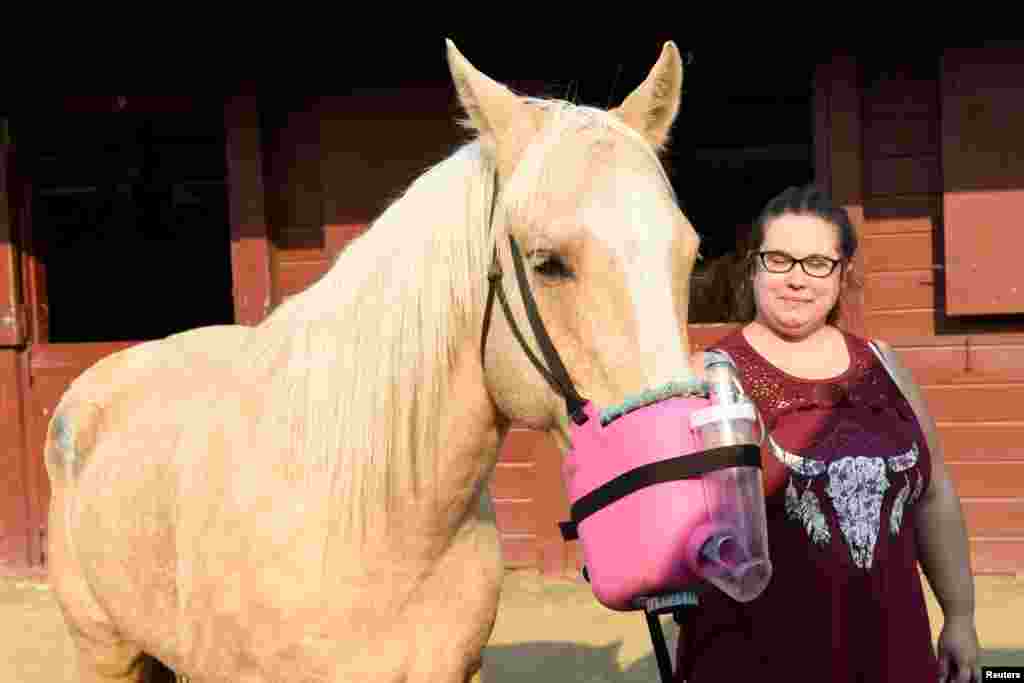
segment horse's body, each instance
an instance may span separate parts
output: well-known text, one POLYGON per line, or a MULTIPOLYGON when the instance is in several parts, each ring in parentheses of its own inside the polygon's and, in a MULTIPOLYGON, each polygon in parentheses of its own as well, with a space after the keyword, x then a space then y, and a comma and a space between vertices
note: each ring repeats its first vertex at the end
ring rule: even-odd
POLYGON ((608 123, 591 111, 580 125, 570 105, 527 103, 475 71, 451 46, 449 59, 461 99, 481 137, 418 179, 315 285, 288 301, 256 328, 228 326, 199 329, 130 348, 96 364, 73 383, 56 409, 47 438, 46 463, 51 482, 50 578, 78 650, 83 681, 146 680, 154 658, 197 683, 220 681, 463 680, 477 671, 495 619, 503 570, 499 541, 486 488, 507 425, 514 420, 547 430, 564 445, 567 432, 556 395, 526 362, 501 316, 496 316, 481 363, 481 325, 490 256, 509 257, 498 236, 515 234, 525 244, 540 309, 574 379, 596 401, 613 402, 656 381, 687 375, 686 287, 697 239, 663 187, 652 150, 662 141, 677 111, 681 73, 675 48, 668 45, 651 76, 619 110, 621 123, 608 123), (488 233, 495 171, 509 202, 488 233), (574 276, 552 273, 543 254, 561 254, 574 276), (580 164, 606 163, 627 170, 602 173, 573 170, 580 164), (553 125, 579 133, 536 142, 553 125), (614 225, 631 216, 647 226, 614 225))

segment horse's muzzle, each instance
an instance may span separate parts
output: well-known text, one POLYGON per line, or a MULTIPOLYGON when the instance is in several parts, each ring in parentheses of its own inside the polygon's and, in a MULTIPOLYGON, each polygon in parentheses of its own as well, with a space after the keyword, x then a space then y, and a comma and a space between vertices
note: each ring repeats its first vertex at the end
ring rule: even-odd
MULTIPOLYGON (((674 396, 631 410, 610 421, 602 420, 590 401, 583 407, 590 419, 570 426, 571 447, 563 462, 563 479, 571 506, 572 521, 561 524, 565 539, 580 539, 590 583, 597 599, 610 609, 625 611, 639 609, 639 599, 693 588, 704 580, 736 599, 744 602, 758 596, 770 580, 759 445, 740 430, 728 431, 740 438, 723 439, 721 429, 707 430, 707 412, 715 407, 711 397, 699 396, 674 396), (705 419, 692 419, 698 411, 705 419)), ((743 427, 746 415, 727 410, 725 424, 743 427)))

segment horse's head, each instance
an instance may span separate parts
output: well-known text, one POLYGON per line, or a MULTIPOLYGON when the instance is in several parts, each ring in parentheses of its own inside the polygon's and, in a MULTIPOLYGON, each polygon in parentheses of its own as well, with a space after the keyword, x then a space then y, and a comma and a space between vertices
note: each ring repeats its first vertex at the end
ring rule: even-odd
POLYGON ((500 283, 516 325, 539 361, 557 377, 550 383, 533 365, 517 339, 498 300, 485 327, 483 359, 488 387, 501 412, 512 420, 555 432, 567 439, 569 421, 555 365, 564 365, 568 386, 599 408, 619 404, 628 396, 675 381, 691 379, 686 327, 690 276, 700 240, 680 208, 658 157, 679 108, 682 80, 681 58, 675 46, 668 42, 646 80, 615 109, 605 111, 563 102, 523 98, 476 70, 449 41, 448 62, 462 104, 486 154, 496 165, 497 187, 493 220, 500 283), (536 325, 531 325, 523 294, 532 299, 557 358, 543 351, 536 325), (517 257, 523 269, 517 274, 517 257))

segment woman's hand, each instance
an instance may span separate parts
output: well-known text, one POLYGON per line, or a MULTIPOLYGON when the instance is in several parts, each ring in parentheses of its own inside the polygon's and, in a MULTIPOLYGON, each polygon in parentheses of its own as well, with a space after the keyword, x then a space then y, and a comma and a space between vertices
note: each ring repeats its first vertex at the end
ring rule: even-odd
POLYGON ((980 648, 974 620, 971 616, 959 617, 955 616, 945 620, 938 642, 939 683, 968 683, 972 681, 981 683, 980 648))

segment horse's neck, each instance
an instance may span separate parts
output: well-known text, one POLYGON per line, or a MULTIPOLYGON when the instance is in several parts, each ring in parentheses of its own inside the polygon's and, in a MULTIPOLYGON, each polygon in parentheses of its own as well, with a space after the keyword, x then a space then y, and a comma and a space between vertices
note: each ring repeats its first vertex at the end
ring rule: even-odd
POLYGON ((494 525, 493 510, 480 496, 488 496, 486 488, 498 456, 499 447, 505 429, 485 388, 477 347, 467 343, 466 349, 458 354, 449 383, 440 420, 438 445, 432 452, 417 453, 416 461, 421 465, 415 491, 398 489, 391 492, 387 500, 377 500, 372 504, 388 509, 384 529, 371 530, 365 538, 357 539, 351 530, 340 530, 339 547, 366 544, 376 547, 386 556, 397 551, 403 560, 412 563, 434 561, 451 545, 453 539, 480 523, 494 525))
POLYGON ((476 493, 483 493, 495 465, 502 439, 507 429, 506 421, 500 417, 485 387, 483 373, 476 346, 471 343, 457 361, 442 415, 442 447, 436 458, 438 490, 448 492, 448 501, 454 505, 452 522, 458 514, 475 515, 476 493))
POLYGON ((441 427, 438 453, 433 455, 433 481, 427 484, 438 492, 439 502, 447 512, 444 518, 439 520, 453 533, 466 517, 475 514, 476 496, 486 485, 496 461, 503 431, 502 423, 485 387, 483 373, 476 346, 467 343, 455 362, 441 417, 441 427))

